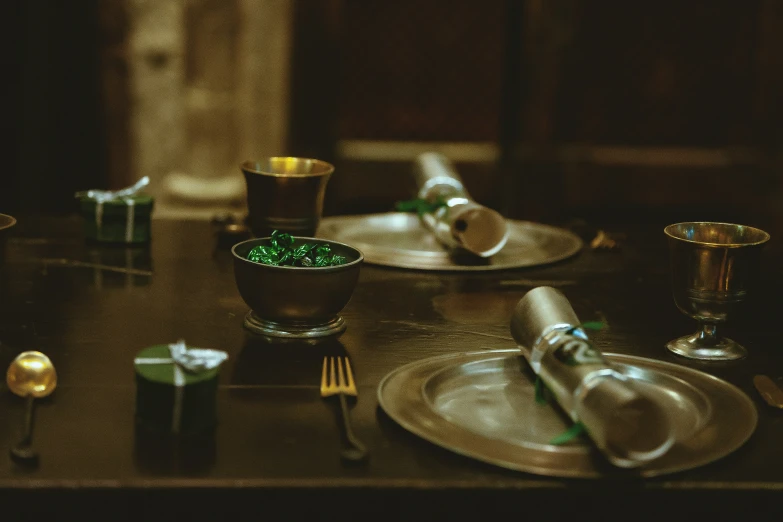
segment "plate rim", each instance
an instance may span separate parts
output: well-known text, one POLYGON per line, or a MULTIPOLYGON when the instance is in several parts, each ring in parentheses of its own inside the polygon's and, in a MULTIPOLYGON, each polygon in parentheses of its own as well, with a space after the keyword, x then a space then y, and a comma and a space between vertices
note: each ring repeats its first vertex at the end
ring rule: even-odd
MULTIPOLYGON (((449 367, 444 365, 447 361, 468 358, 479 360, 514 355, 525 357, 520 349, 504 348, 441 354, 410 362, 400 366, 387 373, 378 384, 376 395, 379 406, 393 421, 410 433, 439 447, 474 460, 498 466, 502 468, 556 478, 573 478, 582 479, 612 477, 639 477, 648 478, 687 471, 709 464, 727 456, 743 446, 755 432, 758 424, 758 410, 751 398, 735 385, 708 373, 682 365, 657 359, 614 352, 603 352, 609 360, 634 366, 633 361, 646 362, 673 368, 688 375, 695 375, 730 391, 733 398, 745 404, 749 422, 745 431, 736 443, 731 447, 721 451, 719 456, 701 461, 695 464, 686 466, 670 466, 662 469, 648 468, 640 468, 629 470, 606 468, 612 471, 605 473, 596 468, 586 472, 581 470, 554 470, 550 467, 513 463, 505 459, 497 459, 480 455, 475 451, 449 445, 430 433, 425 433, 412 423, 391 413, 384 395, 384 390, 392 379, 404 372, 409 372, 419 366, 436 365, 433 374, 449 367)), ((432 413, 445 423, 464 433, 469 433, 482 440, 492 440, 466 428, 450 423, 436 412, 432 413)), ((525 447, 494 439, 495 443, 515 447, 522 451, 530 451, 525 447)), ((424 404, 420 390, 418 390, 419 400, 424 404)), ((708 396, 704 390, 698 390, 708 396)))
POLYGON ((324 230, 332 230, 341 222, 359 222, 367 220, 381 220, 405 216, 406 221, 414 221, 418 223, 418 219, 409 213, 401 212, 383 212, 385 213, 337 215, 322 218, 315 236, 344 242, 361 250, 365 256, 365 263, 374 265, 409 269, 446 272, 473 272, 506 270, 550 265, 571 258, 583 250, 584 242, 578 235, 567 229, 547 224, 524 220, 506 219, 507 223, 514 226, 529 227, 555 234, 568 239, 572 244, 561 253, 543 261, 521 263, 485 264, 476 265, 442 264, 443 257, 448 254, 445 247, 442 252, 405 250, 390 246, 351 240, 334 233, 324 235, 324 230), (399 256, 401 251, 406 253, 403 257, 399 256), (441 260, 441 264, 432 263, 441 260))

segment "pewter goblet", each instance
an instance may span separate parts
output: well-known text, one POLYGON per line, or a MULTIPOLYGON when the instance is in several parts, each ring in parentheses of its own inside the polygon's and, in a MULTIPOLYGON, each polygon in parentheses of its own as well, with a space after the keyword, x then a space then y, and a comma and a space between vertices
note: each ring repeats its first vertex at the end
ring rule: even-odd
POLYGON ((670 351, 688 358, 712 361, 733 360, 745 357, 747 352, 739 343, 718 334, 717 325, 726 321, 729 315, 745 300, 758 272, 761 249, 770 237, 765 231, 752 227, 734 224, 710 222, 686 222, 667 226, 664 231, 668 238, 671 261, 672 289, 675 303, 681 312, 699 321, 701 329, 693 334, 670 341, 666 346, 670 351))

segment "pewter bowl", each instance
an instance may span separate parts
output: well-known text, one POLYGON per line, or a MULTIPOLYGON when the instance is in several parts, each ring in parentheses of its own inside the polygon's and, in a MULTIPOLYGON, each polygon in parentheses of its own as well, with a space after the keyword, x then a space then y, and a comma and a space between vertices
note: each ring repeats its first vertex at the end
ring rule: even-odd
POLYGON ((345 321, 339 314, 349 301, 358 282, 359 270, 364 258, 360 251, 346 244, 328 240, 306 237, 294 237, 295 245, 306 243, 328 244, 333 253, 343 256, 348 260, 345 264, 327 267, 305 267, 275 266, 249 261, 246 256, 254 246, 269 245, 270 238, 252 239, 238 243, 232 248, 236 285, 243 300, 252 309, 245 318, 244 325, 251 332, 276 341, 285 340, 313 340, 338 334, 346 328, 345 321))

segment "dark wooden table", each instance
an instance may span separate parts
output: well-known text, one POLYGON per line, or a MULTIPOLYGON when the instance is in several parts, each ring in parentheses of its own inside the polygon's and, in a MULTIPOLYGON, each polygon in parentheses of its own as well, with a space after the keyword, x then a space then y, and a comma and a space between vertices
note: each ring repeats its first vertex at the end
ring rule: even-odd
MULTIPOLYGON (((755 513, 763 521, 783 518, 783 413, 764 404, 750 382, 757 372, 783 378, 783 346, 778 331, 782 292, 780 236, 775 235, 764 253, 763 284, 745 310, 724 330, 749 348, 749 358, 736 363, 704 364, 677 358, 664 350, 665 341, 695 329, 695 323, 675 310, 669 288, 664 222, 612 225, 608 231, 626 235, 619 250, 605 251, 584 250, 574 258, 550 266, 498 272, 445 274, 364 265, 358 287, 344 314, 349 328, 337 341, 316 346, 263 344, 245 332, 241 323, 247 310, 234 285, 230 251, 215 247, 211 226, 204 222, 155 221, 151 246, 140 249, 88 245, 82 240, 79 218, 22 218, 8 241, 5 264, 0 270, 0 367, 5 368, 20 351, 37 349, 49 355, 59 372, 59 388, 36 409, 35 441, 42 458, 37 469, 24 469, 0 453, 0 498, 4 520, 23 520, 23 515, 85 513, 106 520, 223 520, 229 517, 282 520, 332 518, 349 511, 355 520, 440 520, 448 516, 548 520, 579 516, 584 520, 717 520, 755 513), (510 310, 527 290, 538 285, 557 286, 568 296, 581 320, 603 320, 609 327, 592 337, 602 350, 657 358, 704 370, 736 384, 755 401, 760 415, 757 431, 742 448, 717 462, 689 471, 647 480, 563 480, 504 470, 465 458, 424 441, 400 428, 379 409, 375 390, 382 377, 400 365, 438 354, 515 347, 509 332, 510 310), (218 411, 220 420, 215 436, 174 447, 164 440, 149 440, 134 432, 134 356, 141 348, 181 338, 191 345, 226 350, 231 356, 221 370, 218 411), (340 462, 336 410, 320 398, 318 388, 323 354, 344 351, 352 357, 361 393, 352 413, 355 430, 373 453, 367 467, 348 467, 340 462)), ((0 388, 0 445, 6 449, 17 439, 24 403, 2 384, 0 388)), ((581 226, 577 231, 589 239, 595 228, 581 226)))

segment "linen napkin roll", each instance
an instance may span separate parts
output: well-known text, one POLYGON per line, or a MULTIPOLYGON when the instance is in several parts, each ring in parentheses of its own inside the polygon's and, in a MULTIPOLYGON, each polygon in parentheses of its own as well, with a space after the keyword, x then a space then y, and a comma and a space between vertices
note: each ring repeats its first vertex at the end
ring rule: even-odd
POLYGON ((550 287, 538 287, 528 292, 517 304, 511 322, 512 335, 535 372, 547 386, 562 409, 575 422, 581 422, 592 441, 613 465, 624 468, 638 467, 665 454, 674 443, 674 434, 668 413, 657 401, 638 390, 632 381, 614 369, 599 351, 592 346, 568 300, 560 291, 550 287))
POLYGON ((421 153, 416 159, 414 171, 415 180, 419 189, 418 197, 432 203, 441 198, 447 204, 433 212, 423 214, 421 218, 423 223, 434 235, 439 242, 448 248, 461 248, 481 257, 489 257, 500 251, 508 240, 508 228, 505 219, 497 212, 473 201, 465 189, 459 176, 447 158, 441 154, 433 152, 421 153))

